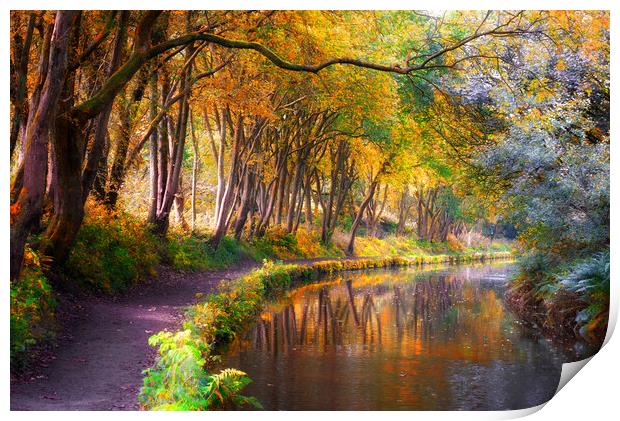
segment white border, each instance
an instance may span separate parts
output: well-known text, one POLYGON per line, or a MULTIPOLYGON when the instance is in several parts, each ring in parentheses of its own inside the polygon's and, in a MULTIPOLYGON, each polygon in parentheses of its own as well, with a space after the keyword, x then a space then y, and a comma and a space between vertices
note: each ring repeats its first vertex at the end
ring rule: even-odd
MULTIPOLYGON (((285 0, 258 1, 238 0, 215 2, 192 0, 179 1, 161 0, 142 1, 130 0, 110 0, 105 2, 64 0, 45 1, 25 0, 5 0, 0 7, 1 37, 4 51, 0 68, 0 77, 3 88, 3 100, 0 104, 3 116, 0 120, 0 133, 9 134, 9 103, 8 99, 10 38, 9 33, 9 9, 148 9, 152 8, 191 9, 384 9, 445 9, 611 9, 612 49, 618 44, 619 23, 617 17, 620 2, 598 0, 582 1, 541 0, 501 1, 450 1, 440 0, 428 1, 360 0, 356 1, 324 0, 313 1, 285 0)), ((618 385, 620 345, 617 338, 610 340, 609 333, 604 348, 587 364, 588 368, 567 384, 548 404, 522 411, 460 412, 390 412, 388 417, 402 420, 419 419, 510 419, 534 413, 530 419, 546 419, 551 417, 564 420, 609 419, 618 409, 617 389, 618 385)), ((252 421, 285 420, 293 416, 297 419, 310 420, 347 417, 374 420, 388 414, 380 412, 319 412, 276 413, 272 412, 245 413, 241 412, 220 412, 216 414, 188 413, 133 413, 114 414, 122 419, 144 417, 155 419, 188 418, 214 416, 223 421, 252 417, 252 421)), ((9 273, 9 218, 7 205, 0 207, 0 219, 5 222, 0 228, 4 239, 0 253, 3 262, 4 274, 0 287, 3 313, 2 336, 4 345, 1 351, 3 373, 2 390, 4 411, 8 412, 10 400, 9 359, 9 323, 8 319, 9 273)), ((66 420, 81 419, 85 414, 66 412, 44 413, 32 412, 28 413, 12 412, 9 416, 15 419, 32 419, 41 417, 66 420)), ((3 151, 4 170, 0 171, 0 187, 4 204, 9 204, 9 165, 8 148, 5 144, 3 151)), ((617 208, 618 174, 616 163, 612 161, 611 172, 612 211, 617 208)), ((618 298, 617 282, 612 282, 612 301, 610 326, 615 326, 617 318, 618 298)), ((612 95, 611 103, 612 139, 618 139, 618 130, 613 117, 618 115, 618 104, 617 95, 612 95)), ((616 51, 611 56, 612 82, 611 92, 615 93, 619 85, 615 82, 618 75, 616 51)), ((612 280, 617 278, 618 253, 614 245, 612 249, 612 280)), ((611 218, 611 239, 618 238, 619 223, 617 218, 611 218)), ((99 419, 109 416, 104 413, 92 413, 87 416, 99 419)), ((611 143, 612 156, 617 156, 617 146, 611 143)))

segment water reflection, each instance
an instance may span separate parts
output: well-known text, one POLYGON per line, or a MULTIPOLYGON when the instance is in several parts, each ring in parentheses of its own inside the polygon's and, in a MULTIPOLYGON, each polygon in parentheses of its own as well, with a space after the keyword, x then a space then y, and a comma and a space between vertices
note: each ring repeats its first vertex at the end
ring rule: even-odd
POLYGON ((246 371, 255 381, 247 391, 258 397, 267 409, 512 409, 536 405, 549 399, 555 390, 565 355, 546 341, 522 329, 504 306, 502 300, 506 277, 512 266, 459 267, 422 273, 408 270, 347 273, 291 292, 287 297, 268 306, 255 325, 245 337, 235 343, 225 362, 246 371))

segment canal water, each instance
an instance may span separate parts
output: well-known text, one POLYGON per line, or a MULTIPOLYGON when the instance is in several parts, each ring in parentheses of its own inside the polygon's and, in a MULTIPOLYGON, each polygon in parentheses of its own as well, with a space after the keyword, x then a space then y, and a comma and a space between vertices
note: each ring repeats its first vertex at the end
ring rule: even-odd
POLYGON ((547 401, 553 396, 559 381, 562 363, 579 359, 573 350, 560 348, 533 331, 522 326, 503 302, 507 281, 514 268, 511 263, 436 268, 384 270, 342 273, 290 292, 287 296, 268 304, 254 326, 231 346, 223 361, 224 365, 244 370, 254 380, 243 392, 259 399, 266 410, 499 410, 527 408, 547 401))

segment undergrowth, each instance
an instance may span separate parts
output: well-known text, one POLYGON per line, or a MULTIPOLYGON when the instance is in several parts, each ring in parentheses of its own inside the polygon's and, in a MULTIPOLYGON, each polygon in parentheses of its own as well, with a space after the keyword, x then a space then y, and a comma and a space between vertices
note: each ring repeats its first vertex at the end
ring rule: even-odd
POLYGON ((120 291, 135 284, 140 280, 156 274, 155 268, 159 260, 158 248, 159 244, 156 237, 152 235, 145 225, 129 214, 118 212, 109 212, 102 206, 90 205, 86 215, 68 259, 63 269, 64 274, 70 279, 78 283, 84 288, 101 292, 112 293, 120 291))
POLYGON ((560 339, 569 340, 581 338, 595 345, 601 345, 606 332, 609 311, 610 265, 609 251, 604 251, 587 258, 562 259, 556 255, 533 253, 522 258, 520 262, 520 272, 512 281, 511 286, 507 294, 507 300, 512 309, 525 321, 542 329, 560 339))
POLYGON ((46 262, 43 258, 27 246, 24 256, 24 265, 20 278, 10 283, 10 357, 12 369, 19 369, 27 363, 30 349, 38 343, 51 339, 54 335, 56 302, 53 296, 52 289, 43 272, 46 262))
MULTIPOLYGON (((512 247, 509 243, 502 241, 495 241, 490 245, 481 245, 474 247, 465 247, 455 238, 450 238, 445 242, 433 242, 425 240, 418 240, 409 236, 398 236, 392 235, 382 238, 361 236, 356 238, 355 243, 355 255, 365 257, 388 256, 402 256, 409 257, 421 255, 429 255, 438 254, 457 255, 480 252, 480 253, 493 252, 511 251, 512 247)), ((335 241, 338 246, 343 249, 346 247, 348 240, 348 235, 338 232, 335 236, 335 241)))
POLYGON ((323 245, 320 240, 320 234, 314 230, 310 230, 305 227, 299 227, 295 233, 287 233, 283 226, 280 225, 268 228, 264 236, 252 240, 244 243, 244 251, 253 259, 259 261, 266 259, 286 260, 297 259, 303 259, 325 257, 342 257, 346 254, 333 243, 328 245, 323 245))
POLYGON ((181 270, 189 271, 208 270, 226 267, 238 262, 240 260, 242 252, 239 243, 230 237, 224 237, 221 242, 217 250, 213 250, 208 241, 208 237, 199 235, 189 236, 177 233, 174 233, 168 236, 167 247, 165 255, 165 261, 175 268, 181 270))
POLYGON ((575 319, 579 327, 579 333, 584 337, 593 339, 605 336, 609 314, 610 286, 610 251, 604 251, 596 254, 589 258, 572 265, 569 269, 567 274, 561 276, 561 286, 568 291, 577 294, 587 303, 587 307, 578 312, 575 319))

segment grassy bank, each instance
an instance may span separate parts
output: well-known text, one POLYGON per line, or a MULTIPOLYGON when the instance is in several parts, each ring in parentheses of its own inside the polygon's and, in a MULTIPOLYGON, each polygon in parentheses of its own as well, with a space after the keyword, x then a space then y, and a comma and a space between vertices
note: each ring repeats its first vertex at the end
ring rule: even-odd
POLYGON ((512 310, 526 323, 539 328, 554 338, 564 341, 584 340, 596 348, 601 346, 606 333, 609 313, 610 281, 610 259, 608 251, 599 253, 587 258, 562 260, 554 259, 539 253, 526 256, 519 261, 520 271, 513 281, 506 296, 507 302, 512 310))
POLYGON ((263 302, 293 287, 317 280, 322 275, 338 271, 403 266, 418 266, 426 264, 468 262, 508 258, 512 256, 509 252, 471 253, 465 254, 404 257, 363 258, 352 260, 332 260, 316 262, 308 265, 264 263, 263 267, 230 283, 222 284, 217 292, 208 296, 202 303, 193 306, 188 310, 183 329, 177 332, 160 332, 149 339, 149 344, 159 349, 159 356, 154 366, 147 370, 139 400, 145 408, 159 410, 203 410, 224 408, 258 403, 241 395, 242 388, 250 381, 243 372, 227 369, 217 375, 209 372, 214 362, 219 361, 218 352, 220 346, 231 342, 260 312, 263 302))
MULTIPOLYGON (((492 243, 480 244, 473 246, 467 247, 456 240, 443 242, 432 242, 424 240, 418 240, 412 237, 404 236, 387 236, 383 238, 369 237, 360 237, 356 239, 356 246, 355 255, 360 256, 372 257, 377 256, 408 256, 433 255, 457 255, 481 253, 495 252, 512 251, 512 245, 504 240, 497 240, 492 243)), ((338 248, 342 248, 346 247, 346 243, 339 238, 337 238, 338 248)))
MULTIPOLYGON (((67 262, 61 271, 65 282, 75 284, 78 288, 98 293, 114 294, 133 286, 145 279, 157 275, 156 266, 161 263, 182 271, 202 271, 223 268, 237 263, 244 258, 257 261, 323 258, 338 258, 345 257, 346 235, 338 230, 330 244, 322 244, 317 230, 300 227, 296 233, 289 233, 281 226, 270 227, 263 237, 240 241, 225 236, 216 251, 209 245, 209 233, 198 232, 191 234, 171 230, 165 238, 158 238, 151 233, 143 222, 124 212, 119 211, 111 213, 103 207, 90 204, 85 220, 67 262)), ((482 253, 510 251, 512 246, 504 242, 497 241, 491 246, 465 247, 457 242, 432 242, 416 240, 410 237, 386 236, 385 238, 357 237, 355 257, 405 257, 414 259, 423 256, 433 259, 440 259, 446 256, 472 255, 482 253)))

